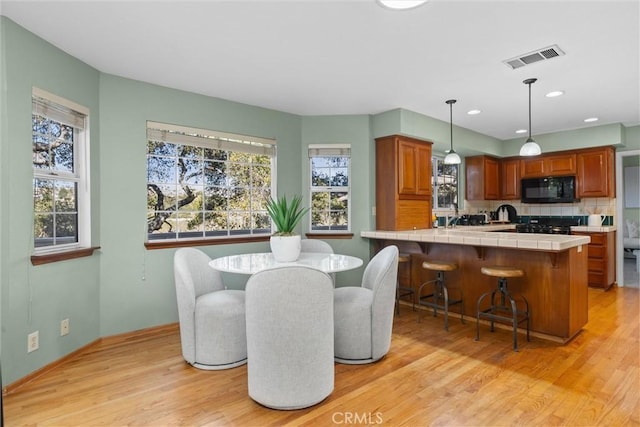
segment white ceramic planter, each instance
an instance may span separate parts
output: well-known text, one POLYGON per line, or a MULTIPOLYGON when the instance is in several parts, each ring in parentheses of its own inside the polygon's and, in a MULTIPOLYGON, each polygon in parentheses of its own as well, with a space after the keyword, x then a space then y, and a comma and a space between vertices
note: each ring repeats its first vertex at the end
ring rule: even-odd
POLYGON ((270 241, 270 246, 275 260, 279 262, 291 262, 297 260, 301 251, 301 235, 295 235, 293 236, 271 236, 270 241))

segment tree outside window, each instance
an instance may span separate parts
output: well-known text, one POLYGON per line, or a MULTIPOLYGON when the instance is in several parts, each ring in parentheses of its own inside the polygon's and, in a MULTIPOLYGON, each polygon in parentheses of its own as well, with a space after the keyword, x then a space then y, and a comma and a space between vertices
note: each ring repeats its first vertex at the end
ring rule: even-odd
POLYGON ((310 228, 311 232, 345 232, 350 230, 350 183, 349 179, 350 167, 350 147, 343 145, 311 145, 309 149, 310 156, 311 186, 310 192, 311 204, 310 220, 311 220, 310 228))
POLYGON ((237 142, 230 138, 222 139, 208 134, 203 130, 193 130, 193 133, 177 132, 148 132, 147 153, 147 231, 149 240, 205 238, 271 234, 271 223, 264 204, 271 194, 274 155, 249 152, 253 149, 242 141, 244 137, 238 136, 237 142))
POLYGON ((433 178, 432 176, 433 196, 433 208, 448 209, 457 209, 458 205, 458 177, 459 165, 453 164, 445 164, 442 158, 433 157, 432 162, 433 178))
POLYGON ((88 209, 82 209, 83 205, 88 205, 88 191, 79 192, 79 188, 86 188, 86 177, 88 166, 82 163, 87 156, 82 155, 85 134, 86 114, 58 102, 73 104, 40 90, 34 89, 34 95, 32 99, 32 145, 34 230, 34 247, 36 251, 76 247, 79 243, 88 244, 89 237, 88 227, 80 226, 89 222, 88 209), (54 101, 44 96, 55 98, 54 101))

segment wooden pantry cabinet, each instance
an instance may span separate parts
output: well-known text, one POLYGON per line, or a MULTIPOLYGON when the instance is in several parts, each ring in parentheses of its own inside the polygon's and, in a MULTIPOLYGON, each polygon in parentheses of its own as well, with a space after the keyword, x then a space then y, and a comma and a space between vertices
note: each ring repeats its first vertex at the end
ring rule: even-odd
POLYGON ((431 228, 432 189, 431 185, 432 169, 431 164, 432 142, 400 135, 392 135, 376 139, 376 230, 406 230, 431 228))
POLYGON ((616 278, 615 273, 615 231, 613 232, 574 232, 571 234, 588 236, 592 239, 587 248, 588 252, 588 285, 592 287, 602 288, 606 290, 610 288, 615 282, 616 278))

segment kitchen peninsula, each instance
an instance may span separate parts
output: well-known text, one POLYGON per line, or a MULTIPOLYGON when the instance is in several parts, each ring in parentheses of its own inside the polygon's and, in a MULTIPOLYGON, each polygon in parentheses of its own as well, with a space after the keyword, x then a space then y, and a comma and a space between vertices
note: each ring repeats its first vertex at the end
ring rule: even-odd
POLYGON ((422 268, 422 260, 439 260, 457 263, 457 271, 447 272, 447 287, 461 290, 465 304, 450 308, 451 313, 464 310, 465 316, 475 319, 476 303, 481 294, 496 288, 496 280, 480 273, 481 267, 495 265, 509 266, 521 268, 525 273, 524 277, 509 279, 509 288, 512 293, 525 296, 530 305, 532 335, 565 343, 574 337, 588 321, 588 297, 587 246, 590 240, 589 236, 524 234, 509 232, 515 225, 496 225, 491 226, 425 229, 405 231, 363 231, 361 236, 372 240, 372 246, 375 251, 389 244, 396 244, 402 252, 411 253, 411 284, 416 291, 421 283, 435 278, 435 274, 422 268))

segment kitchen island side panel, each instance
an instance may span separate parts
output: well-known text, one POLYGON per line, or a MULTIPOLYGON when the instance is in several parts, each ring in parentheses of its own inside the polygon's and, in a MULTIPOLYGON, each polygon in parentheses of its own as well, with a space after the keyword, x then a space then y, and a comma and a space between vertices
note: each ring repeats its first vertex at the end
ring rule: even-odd
MULTIPOLYGON (((437 260, 456 263, 459 268, 444 275, 452 297, 456 297, 460 291, 465 300, 463 306, 465 317, 475 322, 476 304, 481 295, 497 288, 497 278, 484 275, 480 271, 483 266, 499 265, 521 268, 525 273, 524 277, 508 278, 508 287, 512 294, 524 296, 529 301, 531 316, 531 331, 546 335, 550 338, 565 343, 578 333, 587 322, 587 255, 586 246, 579 246, 556 252, 511 248, 489 247, 428 242, 421 242, 422 253, 412 253, 413 285, 416 293, 421 283, 435 279, 435 272, 422 269, 422 262, 426 260, 437 260)), ((377 242, 372 245, 377 248, 390 244, 406 245, 407 242, 388 240, 377 242)), ((460 313, 462 307, 458 305, 449 308, 453 312, 460 313)))

